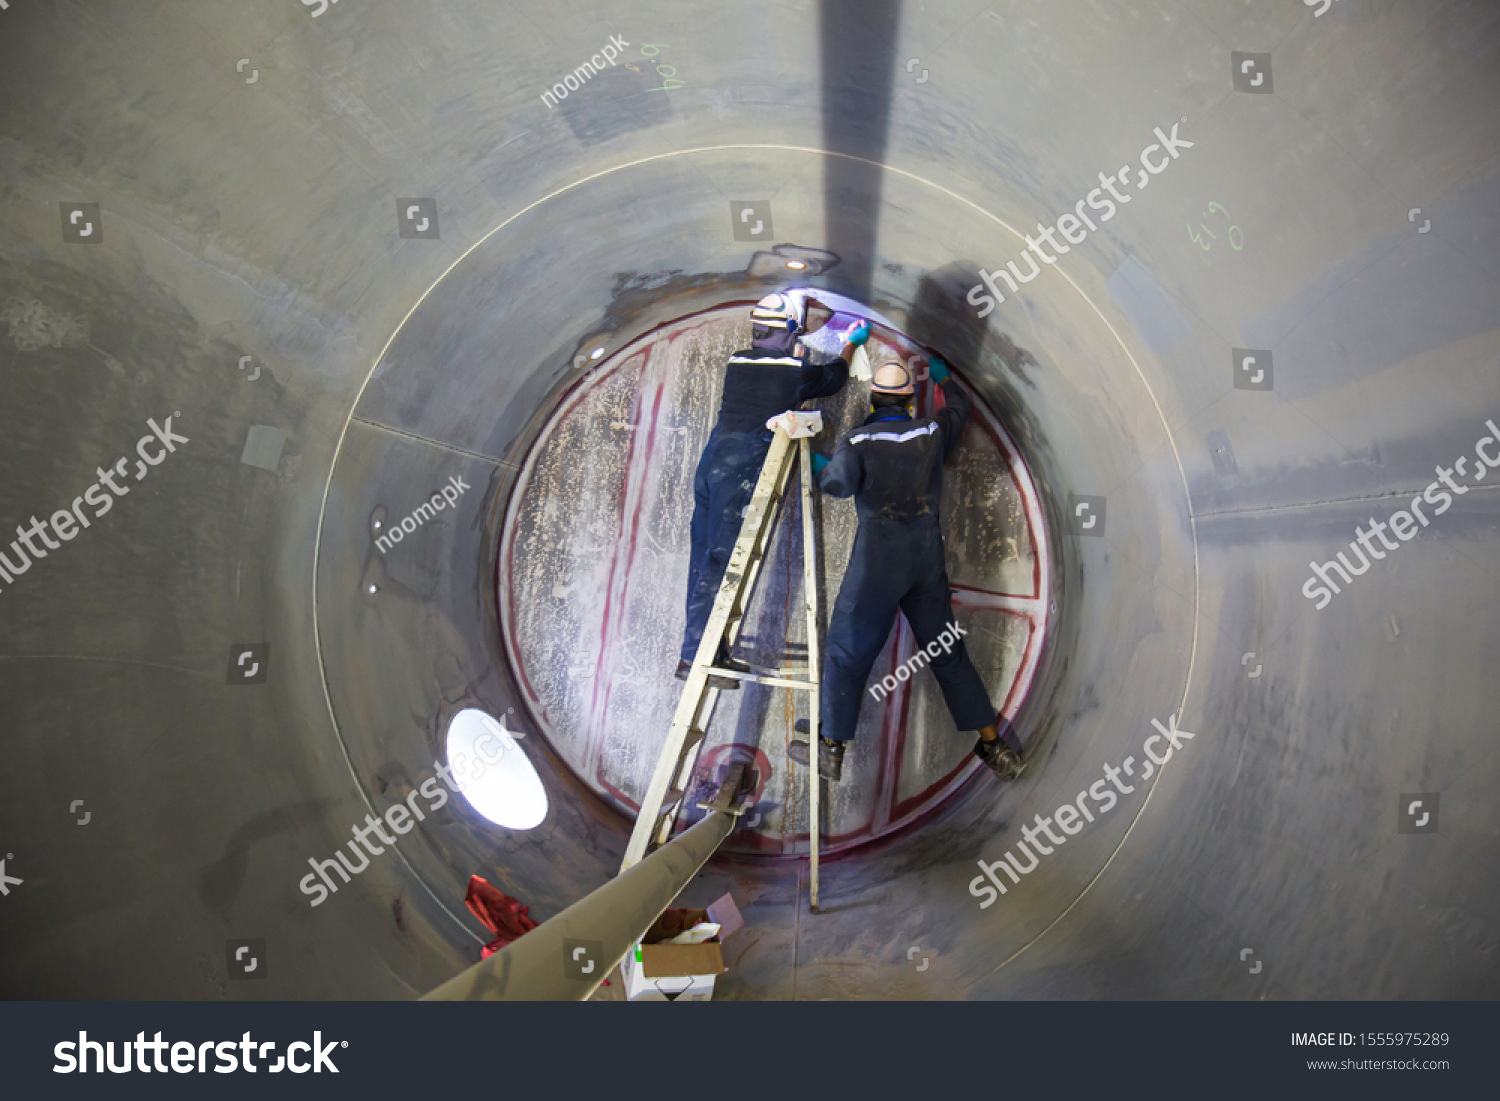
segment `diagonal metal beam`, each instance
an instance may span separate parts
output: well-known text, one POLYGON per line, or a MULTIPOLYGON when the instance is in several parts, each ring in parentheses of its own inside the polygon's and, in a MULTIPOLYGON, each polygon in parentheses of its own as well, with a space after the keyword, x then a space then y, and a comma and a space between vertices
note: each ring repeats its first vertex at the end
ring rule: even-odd
POLYGON ((584 1001, 679 895, 733 829, 744 806, 740 802, 747 772, 743 761, 732 765, 705 819, 573 905, 493 955, 452 978, 420 999, 426 1001, 584 1001), (583 955, 574 959, 579 942, 583 942, 583 955), (586 975, 578 975, 585 965, 591 965, 586 975))

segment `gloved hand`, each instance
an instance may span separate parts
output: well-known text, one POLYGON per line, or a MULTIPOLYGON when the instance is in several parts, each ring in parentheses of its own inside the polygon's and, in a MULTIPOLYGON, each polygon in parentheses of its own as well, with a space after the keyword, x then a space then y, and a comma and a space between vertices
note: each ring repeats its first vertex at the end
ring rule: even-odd
POLYGON ((950 377, 949 369, 943 361, 937 356, 931 356, 929 360, 929 377, 936 383, 942 383, 950 377))
POLYGON ((856 346, 863 346, 869 338, 870 328, 867 322, 860 322, 850 330, 846 337, 846 343, 856 346))
POLYGON ((811 452, 811 467, 814 475, 820 474, 823 468, 827 466, 831 460, 826 456, 816 452, 811 452))

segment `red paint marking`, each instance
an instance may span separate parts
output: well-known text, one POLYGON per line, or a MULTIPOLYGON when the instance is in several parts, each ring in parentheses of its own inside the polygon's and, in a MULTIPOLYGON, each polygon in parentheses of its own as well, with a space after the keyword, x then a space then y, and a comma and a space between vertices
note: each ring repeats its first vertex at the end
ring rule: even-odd
POLYGON ((518 505, 530 485, 533 468, 529 460, 549 442, 554 431, 599 383, 630 362, 634 355, 627 355, 602 375, 592 370, 574 382, 564 393, 528 450, 528 461, 524 462, 521 474, 513 484, 507 503, 502 531, 502 553, 498 556, 496 581, 498 594, 503 594, 503 599, 497 599, 502 638, 511 669, 518 680, 539 731, 551 730, 544 706, 529 677, 516 644, 515 586, 508 582, 514 574, 515 526, 518 505))
POLYGON ((758 802, 763 795, 768 781, 774 772, 768 755, 758 746, 751 746, 739 743, 729 743, 715 747, 702 753, 695 769, 695 775, 711 779, 715 770, 720 764, 728 762, 730 758, 743 755, 749 750, 753 755, 753 761, 758 773, 757 784, 752 793, 750 802, 758 802))
POLYGON ((658 346, 653 345, 643 366, 632 411, 635 428, 628 450, 619 507, 620 512, 605 586, 605 603, 599 630, 601 665, 598 678, 592 693, 592 708, 585 738, 585 757, 595 762, 596 780, 603 782, 604 757, 601 751, 608 719, 608 702, 613 690, 616 652, 611 643, 621 625, 618 621, 628 603, 626 599, 639 525, 639 497, 633 474, 643 452, 649 457, 653 432, 647 429, 644 445, 641 439, 643 422, 652 423, 661 401, 663 388, 659 374, 653 371, 658 346), (649 394, 653 398, 650 419, 640 416, 649 394))

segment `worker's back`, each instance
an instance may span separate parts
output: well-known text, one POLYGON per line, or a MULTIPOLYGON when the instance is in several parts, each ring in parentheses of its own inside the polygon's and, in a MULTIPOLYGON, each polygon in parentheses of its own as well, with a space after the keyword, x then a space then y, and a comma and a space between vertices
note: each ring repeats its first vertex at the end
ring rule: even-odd
POLYGON ((718 432, 752 432, 765 429, 766 421, 780 413, 797 407, 803 401, 836 393, 848 378, 848 364, 841 358, 816 366, 805 355, 801 357, 766 347, 753 347, 733 354, 727 364, 717 423, 718 432))
POLYGON ((933 417, 907 418, 898 408, 876 409, 861 427, 849 436, 820 476, 820 489, 835 497, 855 496, 859 519, 911 524, 926 520, 935 523, 939 514, 943 462, 959 442, 970 399, 950 379, 942 384, 947 406, 933 417))

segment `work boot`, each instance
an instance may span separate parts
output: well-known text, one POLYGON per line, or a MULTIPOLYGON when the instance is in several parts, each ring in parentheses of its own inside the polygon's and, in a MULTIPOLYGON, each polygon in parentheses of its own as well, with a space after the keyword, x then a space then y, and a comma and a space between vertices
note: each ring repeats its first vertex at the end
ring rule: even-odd
POLYGON ((974 754, 1003 781, 1012 781, 1018 778, 1026 766, 1019 756, 1005 745, 999 737, 988 741, 981 738, 974 748, 974 754))
MULTIPOLYGON (((710 674, 707 679, 708 686, 716 689, 732 691, 739 690, 742 683, 737 678, 717 676, 710 674)), ((732 668, 742 672, 749 670, 729 657, 722 647, 715 660, 715 665, 722 668, 732 668)), ((692 669, 692 662, 682 658, 679 662, 675 675, 677 679, 686 681, 692 669)))
MULTIPOLYGON (((819 775, 824 779, 835 782, 841 779, 842 764, 846 743, 829 739, 819 735, 818 767, 819 775)), ((809 743, 803 740, 793 740, 788 747, 788 755, 792 761, 799 765, 806 767, 809 761, 809 743)), ((796 721, 795 728, 800 733, 807 734, 810 730, 806 719, 796 721)))

